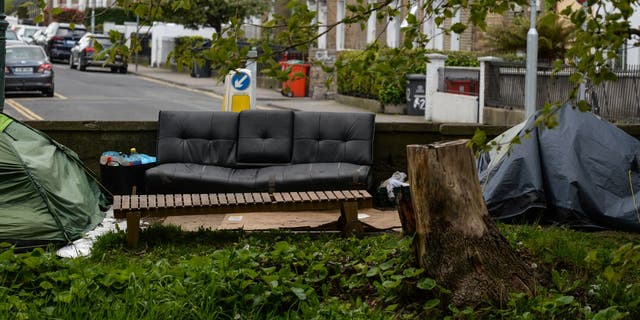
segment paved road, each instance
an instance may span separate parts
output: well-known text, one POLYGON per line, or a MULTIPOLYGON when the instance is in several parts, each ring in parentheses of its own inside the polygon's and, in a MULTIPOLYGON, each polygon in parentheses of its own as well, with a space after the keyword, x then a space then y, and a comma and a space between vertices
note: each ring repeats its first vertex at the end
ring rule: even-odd
POLYGON ((66 120, 81 121, 99 120, 104 121, 156 121, 158 110, 221 110, 221 96, 210 92, 167 83, 138 75, 111 73, 109 69, 95 68, 88 68, 86 72, 77 71, 64 64, 55 64, 55 96, 51 98, 44 97, 37 93, 7 93, 4 109, 5 113, 22 120, 51 120, 62 121, 66 120))

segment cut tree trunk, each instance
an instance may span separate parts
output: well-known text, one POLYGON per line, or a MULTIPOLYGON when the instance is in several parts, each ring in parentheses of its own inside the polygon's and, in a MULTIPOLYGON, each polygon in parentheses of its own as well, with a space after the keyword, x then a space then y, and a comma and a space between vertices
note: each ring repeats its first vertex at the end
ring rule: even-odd
POLYGON ((426 145, 407 145, 408 174, 416 227, 416 234, 414 238, 415 251, 420 266, 441 285, 452 292, 451 302, 458 306, 475 306, 484 302, 502 302, 507 300, 509 292, 524 292, 530 295, 534 292, 536 281, 530 266, 508 243, 489 216, 482 194, 475 167, 473 153, 467 145, 467 139, 426 145))

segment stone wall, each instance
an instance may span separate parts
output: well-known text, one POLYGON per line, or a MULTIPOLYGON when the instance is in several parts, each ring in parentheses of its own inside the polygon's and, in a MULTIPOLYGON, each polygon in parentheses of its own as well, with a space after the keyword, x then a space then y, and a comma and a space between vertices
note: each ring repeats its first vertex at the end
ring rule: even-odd
MULTIPOLYGON (((76 152, 87 167, 99 175, 100 170, 99 159, 101 153, 108 150, 121 151, 126 151, 135 146, 138 152, 152 155, 156 154, 157 122, 85 122, 63 121, 31 121, 27 124, 47 134, 52 138, 76 152)), ((427 144, 439 141, 471 138, 477 128, 482 128, 490 138, 509 128, 505 126, 482 126, 462 124, 404 123, 376 123, 374 142, 373 187, 375 188, 383 181, 387 179, 396 171, 407 172, 406 146, 413 144, 427 144)), ((640 125, 619 126, 628 133, 636 137, 640 137, 640 125)))
POLYGON ((334 99, 337 91, 337 86, 335 82, 335 77, 327 88, 327 81, 332 75, 323 70, 322 65, 317 64, 320 63, 329 67, 333 67, 336 59, 336 50, 311 49, 309 54, 312 64, 309 72, 308 85, 308 95, 313 99, 334 99))

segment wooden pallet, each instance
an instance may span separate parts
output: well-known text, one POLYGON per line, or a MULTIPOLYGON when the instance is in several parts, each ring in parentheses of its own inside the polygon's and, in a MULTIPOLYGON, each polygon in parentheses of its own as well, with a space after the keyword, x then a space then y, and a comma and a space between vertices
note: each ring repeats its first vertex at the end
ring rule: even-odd
POLYGON ((231 193, 144 195, 115 195, 113 205, 114 217, 120 219, 127 218, 127 239, 129 247, 135 247, 139 239, 140 217, 162 217, 186 215, 239 213, 250 212, 304 211, 311 210, 341 209, 341 216, 338 224, 344 235, 362 235, 363 227, 357 217, 358 208, 372 208, 372 196, 365 190, 343 190, 341 191, 319 191, 272 193, 231 193))

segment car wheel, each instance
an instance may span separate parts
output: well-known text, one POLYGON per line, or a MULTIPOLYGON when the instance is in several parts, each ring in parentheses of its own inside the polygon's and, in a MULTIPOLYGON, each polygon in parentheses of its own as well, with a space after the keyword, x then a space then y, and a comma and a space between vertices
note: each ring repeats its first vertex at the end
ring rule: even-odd
POLYGON ((51 88, 44 90, 43 89, 43 94, 47 97, 53 97, 54 95, 54 89, 52 86, 51 88))
POLYGON ((82 62, 82 59, 80 59, 80 61, 78 63, 78 70, 81 71, 86 71, 86 64, 85 66, 82 62))
POLYGON ((116 67, 111 67, 110 69, 112 73, 114 73, 118 72, 118 68, 116 67))
POLYGON ((120 66, 119 71, 121 74, 126 74, 128 70, 127 71, 127 67, 121 67, 120 66))

